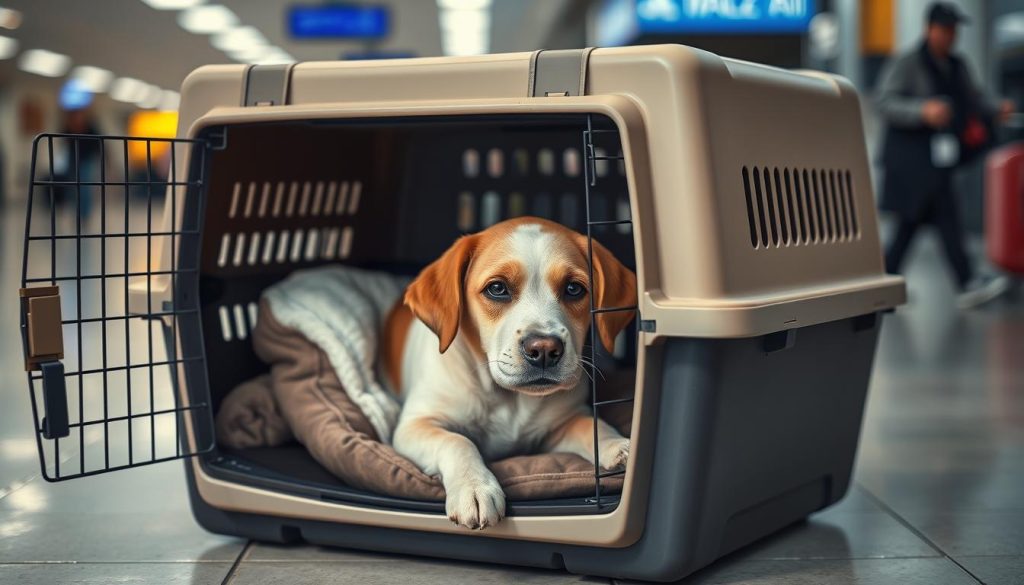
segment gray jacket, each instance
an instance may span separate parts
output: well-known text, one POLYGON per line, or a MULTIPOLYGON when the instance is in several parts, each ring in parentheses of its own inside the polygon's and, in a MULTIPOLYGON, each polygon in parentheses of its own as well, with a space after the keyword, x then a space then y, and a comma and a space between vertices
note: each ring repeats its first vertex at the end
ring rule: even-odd
MULTIPOLYGON (((924 102, 934 96, 931 80, 925 65, 922 61, 919 50, 914 48, 890 60, 882 70, 877 86, 875 100, 878 111, 886 122, 891 126, 905 128, 925 128, 922 112, 924 102)), ((986 115, 995 116, 999 109, 998 101, 987 97, 974 82, 974 78, 965 62, 961 58, 959 62, 962 69, 961 77, 968 85, 968 93, 974 96, 977 105, 986 115)))
MULTIPOLYGON (((949 169, 937 168, 931 160, 931 139, 934 131, 925 122, 922 114, 924 102, 941 94, 929 65, 923 47, 919 46, 890 61, 882 72, 877 86, 876 103, 877 109, 887 125, 882 153, 882 163, 885 171, 882 186, 881 208, 908 218, 923 218, 938 197, 951 196, 949 169)), ((959 81, 961 87, 957 94, 964 96, 969 112, 984 117, 990 121, 998 111, 998 103, 987 98, 976 86, 968 68, 962 59, 955 57, 948 61, 948 67, 958 68, 949 79, 959 81)), ((960 151, 967 161, 980 150, 960 151)))

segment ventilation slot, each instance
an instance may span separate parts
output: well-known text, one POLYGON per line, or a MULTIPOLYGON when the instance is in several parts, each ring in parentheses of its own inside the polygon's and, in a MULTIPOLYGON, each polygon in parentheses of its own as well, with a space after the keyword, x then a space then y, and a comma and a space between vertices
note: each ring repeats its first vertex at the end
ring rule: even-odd
POLYGON ((848 170, 763 167, 742 167, 741 175, 750 241, 752 248, 773 248, 806 245, 850 242, 860 239, 859 221, 851 175, 848 170))

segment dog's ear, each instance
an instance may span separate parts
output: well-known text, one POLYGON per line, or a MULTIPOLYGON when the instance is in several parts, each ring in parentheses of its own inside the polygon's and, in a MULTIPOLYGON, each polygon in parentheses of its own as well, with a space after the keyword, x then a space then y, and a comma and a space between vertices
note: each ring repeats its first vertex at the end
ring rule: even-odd
MULTIPOLYGON (((634 273, 625 266, 606 248, 593 239, 593 281, 594 308, 632 307, 637 304, 636 278, 634 273)), ((635 310, 600 313, 596 316, 597 332, 605 349, 610 352, 614 349, 615 338, 634 318, 635 310)), ((587 244, 585 236, 580 236, 580 241, 585 258, 587 255, 587 244)))
POLYGON ((457 334, 464 301, 464 282, 466 270, 476 246, 476 236, 462 236, 437 260, 425 268, 407 288, 404 298, 404 302, 418 318, 432 330, 439 338, 439 350, 443 354, 454 340, 457 334))

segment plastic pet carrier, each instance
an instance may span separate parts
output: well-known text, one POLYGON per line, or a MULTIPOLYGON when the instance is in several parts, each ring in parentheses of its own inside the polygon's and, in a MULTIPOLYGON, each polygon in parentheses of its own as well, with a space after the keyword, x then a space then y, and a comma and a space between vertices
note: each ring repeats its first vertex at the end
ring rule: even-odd
POLYGON ((36 140, 26 233, 22 329, 38 445, 46 479, 62 480, 183 457, 195 518, 210 531, 276 542, 298 542, 563 569, 576 573, 654 580, 676 579, 841 499, 848 488, 881 315, 904 301, 903 281, 884 273, 857 93, 847 81, 827 74, 793 72, 727 59, 683 46, 667 45, 452 58, 202 67, 183 82, 178 139, 43 135, 36 140), (592 384, 594 410, 632 406, 631 455, 625 470, 595 472, 595 492, 587 497, 509 502, 509 517, 485 531, 468 531, 449 522, 443 504, 382 496, 349 487, 322 470, 299 445, 238 451, 217 446, 212 420, 227 391, 266 370, 249 344, 260 292, 296 269, 334 262, 413 276, 463 234, 520 214, 547 217, 599 240, 637 274, 639 307, 592 307, 592 316, 606 310, 639 310, 613 355, 592 356, 631 381, 632 396, 603 400, 600 374, 592 384), (621 493, 601 489, 602 477, 624 473, 621 493))

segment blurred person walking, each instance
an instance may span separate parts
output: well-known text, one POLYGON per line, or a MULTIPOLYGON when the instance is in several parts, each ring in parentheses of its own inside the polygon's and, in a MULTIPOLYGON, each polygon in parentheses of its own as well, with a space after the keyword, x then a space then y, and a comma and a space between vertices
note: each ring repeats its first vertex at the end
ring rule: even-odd
POLYGON ((953 50, 959 25, 968 21, 951 2, 935 2, 928 8, 925 35, 922 44, 891 61, 881 73, 876 106, 887 123, 882 154, 884 177, 881 208, 898 216, 897 231, 886 251, 885 260, 888 272, 898 273, 915 235, 924 224, 932 224, 938 230, 946 256, 959 288, 958 305, 962 307, 976 306, 1000 295, 1009 284, 1006 278, 978 277, 964 248, 964 235, 952 182, 954 170, 972 160, 992 142, 993 120, 1007 118, 1014 111, 1012 102, 993 100, 984 95, 974 83, 967 65, 953 50))
POLYGON ((52 167, 55 180, 70 183, 88 183, 84 185, 69 185, 54 189, 55 205, 75 210, 83 221, 91 216, 94 197, 98 190, 95 185, 101 178, 101 167, 105 165, 100 138, 93 139, 88 137, 100 135, 91 107, 95 96, 78 81, 73 79, 65 83, 60 91, 59 101, 62 112, 61 134, 74 134, 78 138, 55 140, 52 167))

